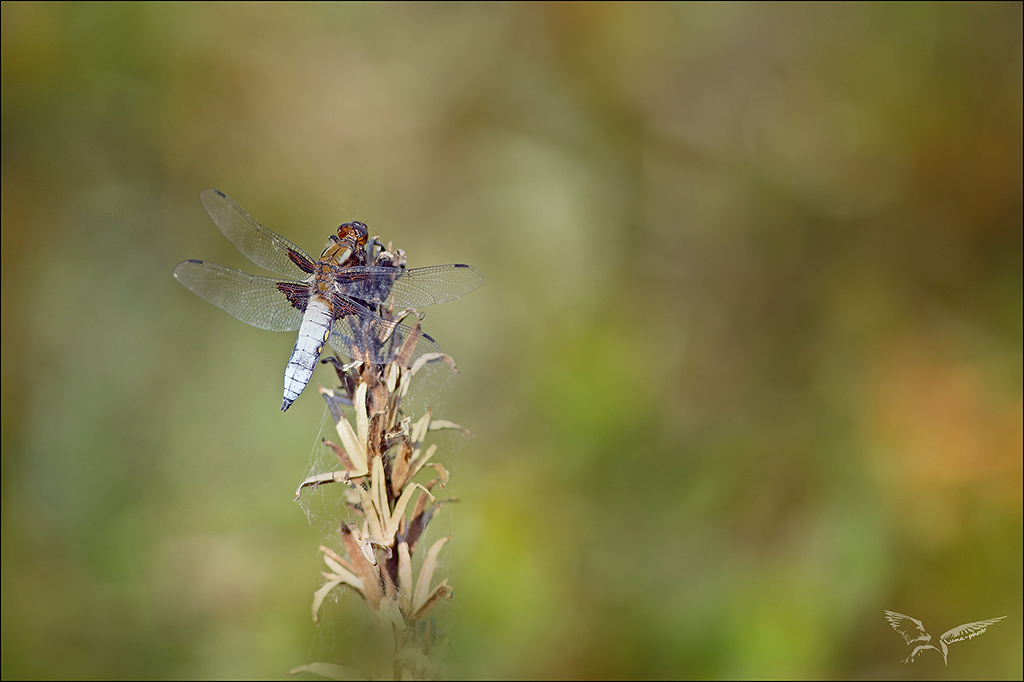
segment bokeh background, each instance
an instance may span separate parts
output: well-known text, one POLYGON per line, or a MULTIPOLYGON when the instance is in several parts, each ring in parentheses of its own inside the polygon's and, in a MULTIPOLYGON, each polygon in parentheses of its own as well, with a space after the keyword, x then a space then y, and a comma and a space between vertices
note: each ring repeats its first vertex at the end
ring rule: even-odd
MULTIPOLYGON (((446 440, 440 459, 453 471, 449 505, 431 531, 452 536, 443 567, 456 592, 436 622, 449 638, 445 673, 453 677, 614 678, 717 677, 1022 677, 1022 4, 725 5, 619 4, 2 4, 2 677, 274 677, 322 655, 326 640, 362 617, 357 598, 343 594, 328 610, 334 625, 314 629, 308 606, 321 581, 317 545, 331 541, 291 498, 315 455, 325 411, 314 391, 280 414, 282 370, 295 337, 250 329, 186 291, 170 275, 176 262, 195 257, 257 272, 214 227, 197 199, 201 188, 219 187, 261 221, 317 255, 336 224, 357 218, 408 252, 411 266, 464 261, 486 273, 484 288, 428 312, 425 327, 458 362, 460 374, 439 380, 434 403, 476 437, 446 440), (948 668, 934 651, 903 667, 909 649, 882 617, 886 608, 921 618, 933 636, 964 622, 1007 615, 981 638, 951 646, 948 668)), ((312 383, 332 384, 333 374, 321 368, 312 383)))

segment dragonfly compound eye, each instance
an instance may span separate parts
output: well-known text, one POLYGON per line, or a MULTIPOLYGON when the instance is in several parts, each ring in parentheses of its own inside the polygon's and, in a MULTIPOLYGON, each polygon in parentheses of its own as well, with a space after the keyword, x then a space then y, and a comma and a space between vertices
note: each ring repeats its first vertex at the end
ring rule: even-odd
POLYGON ((340 225, 338 229, 338 237, 343 240, 350 239, 358 246, 364 246, 368 238, 368 230, 366 224, 359 222, 351 222, 340 225))

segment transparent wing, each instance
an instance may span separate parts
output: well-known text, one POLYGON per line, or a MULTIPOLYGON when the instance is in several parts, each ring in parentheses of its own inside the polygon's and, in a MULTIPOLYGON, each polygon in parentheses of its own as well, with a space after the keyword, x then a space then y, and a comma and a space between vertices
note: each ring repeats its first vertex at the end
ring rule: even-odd
POLYGON ((471 292, 481 286, 484 280, 483 275, 473 267, 461 264, 448 264, 410 269, 376 266, 354 266, 345 268, 337 278, 337 288, 341 294, 367 302, 387 306, 420 308, 456 299, 471 292))
POLYGON ((948 643, 959 641, 963 639, 979 635, 985 632, 989 626, 1005 618, 1007 616, 1002 616, 996 618, 965 624, 952 629, 946 632, 941 636, 941 640, 948 643))
POLYGON ((188 260, 177 265, 174 271, 175 278, 196 295, 224 310, 237 319, 260 329, 275 331, 293 331, 298 329, 304 312, 293 306, 279 286, 304 286, 299 283, 249 275, 243 272, 207 262, 196 260, 188 260))
POLYGON ((260 267, 273 272, 297 279, 304 279, 312 271, 313 263, 308 254, 288 240, 261 225, 225 194, 215 189, 205 189, 200 194, 201 201, 211 218, 228 239, 251 261, 260 267), (303 270, 296 261, 308 264, 309 270, 303 270))
POLYGON ((432 337, 415 328, 396 322, 388 322, 362 306, 348 301, 342 303, 344 310, 335 310, 339 317, 335 320, 329 342, 336 351, 350 358, 376 364, 386 364, 394 360, 407 367, 422 355, 441 351, 432 337))

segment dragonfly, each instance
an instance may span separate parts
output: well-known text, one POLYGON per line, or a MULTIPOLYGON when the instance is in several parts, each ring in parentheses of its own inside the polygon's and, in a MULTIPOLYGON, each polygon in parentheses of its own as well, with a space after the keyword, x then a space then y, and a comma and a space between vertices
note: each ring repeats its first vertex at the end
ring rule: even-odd
POLYGON ((202 260, 185 260, 174 268, 174 277, 192 292, 249 325, 268 331, 298 331, 297 340, 285 369, 282 411, 286 411, 307 386, 326 343, 351 360, 381 365, 396 361, 407 367, 424 354, 441 352, 436 341, 415 325, 411 327, 397 320, 423 307, 456 299, 482 286, 484 276, 476 269, 466 264, 450 264, 406 269, 374 239, 368 254, 368 227, 362 222, 342 223, 330 237, 320 258, 315 260, 295 244, 260 224, 224 193, 212 188, 200 193, 202 204, 221 232, 254 264, 279 276, 264 278, 202 260))

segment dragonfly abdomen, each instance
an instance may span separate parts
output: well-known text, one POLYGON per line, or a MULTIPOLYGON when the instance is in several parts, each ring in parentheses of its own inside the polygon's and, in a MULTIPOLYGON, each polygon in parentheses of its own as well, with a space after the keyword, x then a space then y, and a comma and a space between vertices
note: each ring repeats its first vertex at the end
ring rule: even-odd
POLYGON ((286 411, 302 392, 310 380, 318 359, 330 334, 333 322, 333 309, 322 297, 315 295, 310 298, 300 326, 297 340, 285 370, 284 381, 284 397, 281 411, 286 411))

